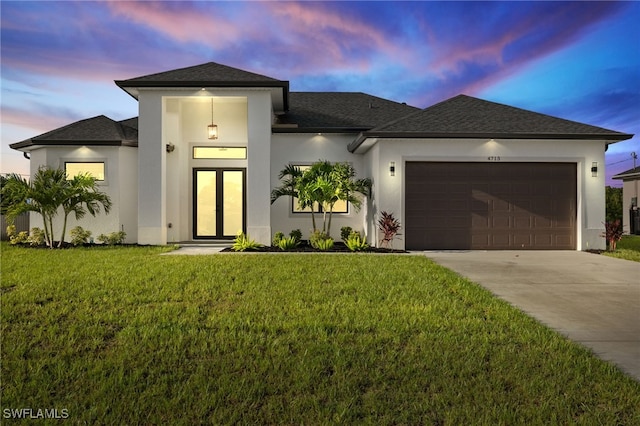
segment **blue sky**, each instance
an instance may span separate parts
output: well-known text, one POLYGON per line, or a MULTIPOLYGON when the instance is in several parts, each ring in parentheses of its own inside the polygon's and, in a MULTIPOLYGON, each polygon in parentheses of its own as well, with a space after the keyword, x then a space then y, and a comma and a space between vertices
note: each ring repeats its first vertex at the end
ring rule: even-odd
MULTIPOLYGON (((137 102, 115 85, 112 81, 213 61, 289 81, 293 91, 361 91, 423 108, 461 93, 627 133, 640 134, 640 2, 432 2, 327 2, 99 1, 1 1, 1 172, 28 173, 28 162, 8 145, 84 118, 103 114, 117 120, 137 116, 137 102)), ((640 135, 611 146, 606 154, 607 184, 621 185, 609 177, 634 166, 630 153, 640 153, 640 135)))

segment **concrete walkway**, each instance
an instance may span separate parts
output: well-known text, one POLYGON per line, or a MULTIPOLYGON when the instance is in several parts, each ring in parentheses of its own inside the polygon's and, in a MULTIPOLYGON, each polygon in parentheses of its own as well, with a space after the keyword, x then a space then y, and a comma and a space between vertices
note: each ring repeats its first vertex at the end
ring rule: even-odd
POLYGON ((231 246, 232 242, 227 244, 214 244, 202 245, 204 244, 196 245, 182 245, 177 249, 166 253, 162 253, 162 255, 208 255, 212 254, 219 253, 224 249, 231 246))
POLYGON ((615 364, 628 374, 640 381, 640 263, 612 258, 585 252, 572 251, 429 251, 424 254, 436 262, 476 282, 551 328, 591 349, 601 358, 615 364))

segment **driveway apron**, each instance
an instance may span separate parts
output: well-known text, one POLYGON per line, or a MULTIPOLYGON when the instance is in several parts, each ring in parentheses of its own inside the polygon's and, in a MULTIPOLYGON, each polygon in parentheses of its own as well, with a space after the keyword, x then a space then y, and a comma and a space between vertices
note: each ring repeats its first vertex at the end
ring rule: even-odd
POLYGON ((623 371, 640 381, 640 263, 577 251, 426 251, 425 256, 483 286, 490 291, 553 329, 591 349, 598 357, 615 364, 623 371))

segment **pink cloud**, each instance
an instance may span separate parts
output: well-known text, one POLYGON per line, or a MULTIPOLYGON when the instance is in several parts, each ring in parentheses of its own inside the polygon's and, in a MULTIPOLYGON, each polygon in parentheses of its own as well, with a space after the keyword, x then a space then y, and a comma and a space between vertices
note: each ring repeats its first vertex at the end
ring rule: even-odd
MULTIPOLYGON (((69 124, 73 122, 87 117, 81 117, 72 112, 67 109, 57 108, 47 108, 41 105, 32 107, 25 109, 2 105, 0 110, 2 126, 10 125, 19 127, 29 131, 32 138, 33 137, 52 130, 69 124)), ((8 141, 8 143, 20 142, 17 140, 8 141)))
POLYGON ((371 69, 374 54, 388 57, 408 64, 410 56, 408 51, 392 41, 390 37, 377 27, 353 16, 346 16, 339 7, 328 8, 324 4, 292 2, 270 2, 266 4, 273 18, 278 22, 278 26, 286 36, 286 48, 292 50, 300 59, 293 73, 315 73, 317 65, 322 65, 324 70, 338 69, 362 72, 371 69))
POLYGON ((132 2, 110 1, 106 3, 115 16, 124 18, 162 33, 179 42, 199 42, 214 48, 224 48, 251 33, 251 25, 242 26, 227 17, 223 9, 214 7, 206 12, 195 8, 193 3, 187 2, 172 3, 156 1, 132 2))

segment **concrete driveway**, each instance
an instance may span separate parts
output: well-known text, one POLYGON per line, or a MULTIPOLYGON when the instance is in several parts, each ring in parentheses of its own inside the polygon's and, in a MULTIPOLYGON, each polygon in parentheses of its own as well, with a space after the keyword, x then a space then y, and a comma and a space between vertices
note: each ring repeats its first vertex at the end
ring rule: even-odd
POLYGON ((436 262, 476 282, 551 328, 593 350, 600 358, 614 363, 631 376, 640 381, 640 263, 622 260, 580 251, 429 251, 424 254, 436 262))

